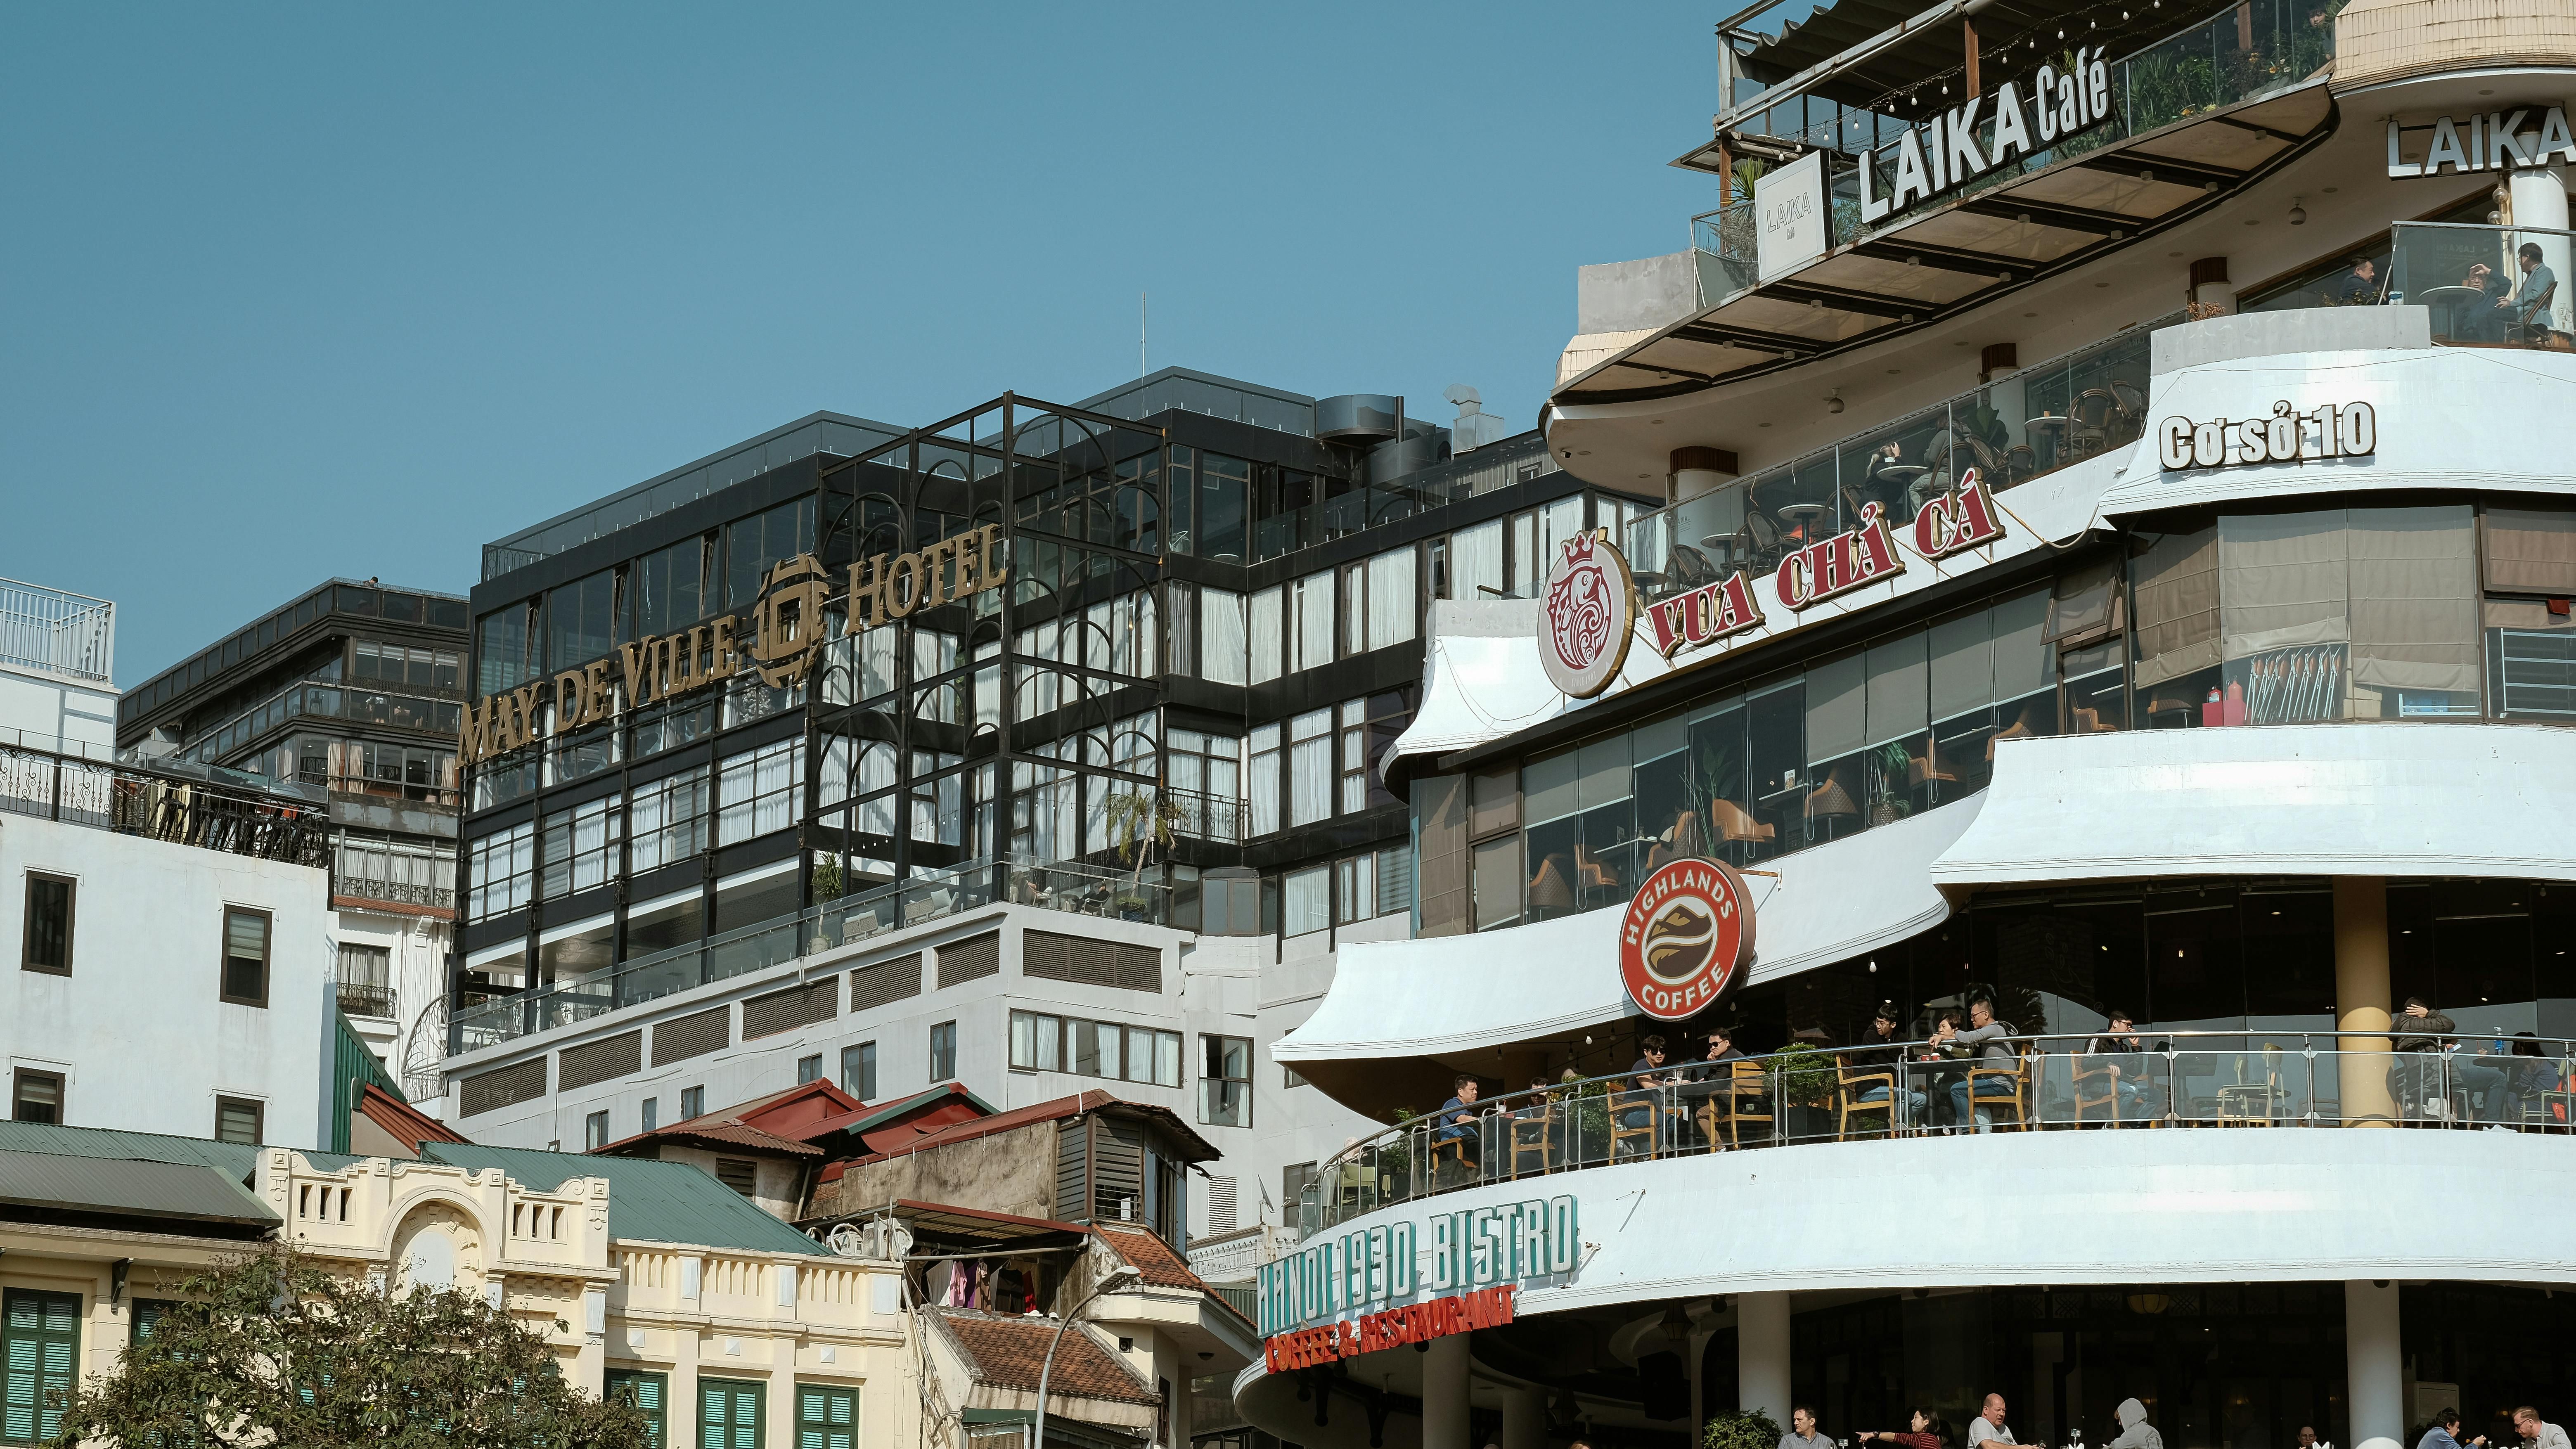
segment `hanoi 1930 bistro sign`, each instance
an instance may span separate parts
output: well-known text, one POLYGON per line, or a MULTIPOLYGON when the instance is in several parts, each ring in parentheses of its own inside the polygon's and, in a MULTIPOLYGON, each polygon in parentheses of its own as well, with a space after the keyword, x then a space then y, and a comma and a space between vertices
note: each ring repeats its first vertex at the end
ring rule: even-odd
POLYGON ((811 554, 798 555, 771 568, 749 617, 729 615, 665 635, 647 636, 621 645, 615 654, 509 692, 486 696, 466 710, 460 740, 460 763, 467 766, 612 717, 621 708, 635 708, 718 686, 749 670, 774 689, 796 686, 812 672, 824 640, 824 609, 835 598, 847 597, 851 632, 904 619, 915 612, 970 598, 1007 583, 1009 570, 995 559, 998 525, 987 525, 910 553, 877 555, 852 566, 845 593, 834 593, 824 566, 811 554))
POLYGON ((1311 1239, 1292 1254, 1257 1269, 1256 1286, 1259 1329, 1265 1338, 1390 1311, 1414 1301, 1473 1294, 1498 1287, 1555 1283, 1574 1273, 1580 1262, 1579 1209, 1573 1195, 1439 1213, 1424 1220, 1399 1221, 1311 1239))

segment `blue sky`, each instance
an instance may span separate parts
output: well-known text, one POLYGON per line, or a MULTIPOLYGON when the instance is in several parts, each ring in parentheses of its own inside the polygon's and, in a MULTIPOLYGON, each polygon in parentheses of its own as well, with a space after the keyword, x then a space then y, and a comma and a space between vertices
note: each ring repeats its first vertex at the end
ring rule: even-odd
POLYGON ((1663 164, 1707 133, 1720 6, 1582 6, 35 6, 0 9, 0 495, 0 572, 119 601, 118 684, 128 686, 332 573, 463 591, 485 541, 821 407, 916 425, 1009 390, 1070 401, 1135 375, 1139 291, 1151 292, 1151 365, 1184 365, 1311 393, 1401 391, 1435 416, 1446 384, 1471 382, 1515 430, 1531 423, 1573 322, 1575 266, 1679 249, 1715 183, 1663 164))

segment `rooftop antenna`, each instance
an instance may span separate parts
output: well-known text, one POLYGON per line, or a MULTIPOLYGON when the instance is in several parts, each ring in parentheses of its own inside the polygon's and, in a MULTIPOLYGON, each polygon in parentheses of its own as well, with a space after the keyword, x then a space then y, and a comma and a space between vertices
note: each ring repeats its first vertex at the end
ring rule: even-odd
POLYGON ((1140 289, 1139 377, 1144 376, 1148 370, 1147 359, 1147 293, 1140 289))

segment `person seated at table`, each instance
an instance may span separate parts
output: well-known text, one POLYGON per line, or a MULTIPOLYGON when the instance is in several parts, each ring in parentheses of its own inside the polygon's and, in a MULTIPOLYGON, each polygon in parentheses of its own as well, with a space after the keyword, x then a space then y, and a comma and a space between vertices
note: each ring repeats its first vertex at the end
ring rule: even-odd
POLYGON ((1906 1085, 1904 1063, 1906 1048, 1898 1027, 1898 1009, 1893 1001, 1884 1001, 1876 1008, 1869 1026, 1843 1054, 1852 1070, 1859 1072, 1885 1071, 1895 1076, 1899 1085, 1894 1093, 1886 1082, 1869 1086, 1852 1097, 1855 1103, 1885 1103, 1894 1098, 1893 1127, 1906 1127, 1922 1120, 1929 1099, 1926 1093, 1906 1085))
POLYGON ((1935 1414, 1920 1406, 1910 1409, 1909 1431, 1862 1431, 1854 1434, 1853 1443, 1860 1444, 1875 1439, 1907 1449, 1944 1449, 1951 1441, 1948 1426, 1935 1414))
MULTIPOLYGON (((1964 1061, 1968 1054, 1955 1040, 1962 1021, 1955 1008, 1946 1008, 1937 1014, 1926 1040, 1912 1049, 1910 1054, 1917 1064, 1915 1069, 1929 1097, 1937 1104, 1949 1101, 1948 1088, 1964 1080, 1964 1061)), ((1958 1121, 1943 1110, 1942 1125, 1956 1126, 1958 1121)))
POLYGON ((2537 243, 2526 242, 2518 249, 2516 259, 2523 276, 2512 297, 2496 302, 2497 308, 2509 308, 2517 340, 2546 345, 2554 325, 2554 293, 2557 282, 2553 271, 2543 262, 2541 249, 2537 243))
POLYGON ((2502 1069, 2507 1053, 2503 1043, 2496 1043, 2497 1051, 2467 1051, 2465 1041, 2455 1039, 2445 1044, 2454 1068, 2454 1076, 2467 1100, 2468 1116, 2472 1122, 2498 1122, 2503 1120, 2503 1109, 2508 1087, 2507 1073, 2502 1069))
MULTIPOLYGON (((1978 1054, 1977 1067, 2007 1069, 2014 1067, 2018 1059, 2011 1040, 2016 1031, 2012 1024, 1997 1020, 1991 996, 1980 993, 1969 1000, 1970 1027, 1957 1032, 1954 1041, 1978 1054)), ((1990 1113, 1970 1111, 1971 1083, 1964 1075, 1949 1086, 1954 1122, 1964 1128, 1972 1122, 1977 1131, 1991 1130, 1990 1113)), ((2016 1083, 1998 1074, 1974 1081, 1976 1097, 2011 1097, 2017 1095, 2016 1083)))
POLYGON ((1640 1041, 1641 1056, 1632 1067, 1629 1080, 1631 1089, 1614 1095, 1613 1108, 1621 1128, 1646 1129, 1655 1121, 1657 1108, 1663 1104, 1660 1098, 1661 1089, 1675 1084, 1679 1077, 1663 1072, 1667 1049, 1666 1039, 1659 1035, 1648 1035, 1640 1041))
POLYGON ((1447 1144, 1456 1143, 1461 1160, 1470 1167, 1479 1165, 1482 1145, 1475 1104, 1480 1093, 1480 1084, 1473 1076, 1461 1074, 1454 1079, 1454 1096, 1445 1102, 1433 1119, 1435 1154, 1447 1144))
POLYGON ((2145 1080, 2145 1055, 2130 1012, 2115 1008, 2108 1013, 2104 1032, 2086 1041, 2075 1065, 2076 1072, 2107 1071, 2111 1079, 2115 1122, 2137 1121, 2143 1112, 2138 1105, 2145 1080))
POLYGON ((2456 326, 2459 341, 2499 343, 2505 340, 2505 299, 2512 290, 2511 284, 2483 261, 2470 264, 2460 285, 2476 290, 2481 296, 2459 305, 2456 326))
POLYGON ((1924 476, 1920 468, 1907 466, 1898 441, 1888 439, 1872 451, 1863 466, 1861 482, 1856 490, 1864 501, 1878 501, 1893 518, 1910 518, 1911 509, 1907 506, 1915 477, 1924 476))
POLYGON ((2365 256, 2353 258, 2351 271, 2329 287, 2327 293, 2329 305, 2353 306, 2375 304, 2380 290, 2374 259, 2365 256))

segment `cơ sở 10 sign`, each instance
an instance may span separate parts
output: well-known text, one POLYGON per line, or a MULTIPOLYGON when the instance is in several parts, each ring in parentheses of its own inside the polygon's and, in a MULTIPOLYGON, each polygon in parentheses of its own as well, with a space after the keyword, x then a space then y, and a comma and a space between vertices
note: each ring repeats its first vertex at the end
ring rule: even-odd
POLYGON ((2370 403, 2324 404, 2305 412, 2293 412, 2290 402, 2277 400, 2270 415, 2238 420, 2220 418, 2200 422, 2176 415, 2163 419, 2155 429, 2160 468, 2170 471, 2367 456, 2376 451, 2376 411, 2370 403))

